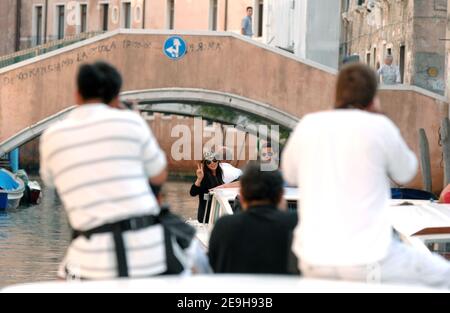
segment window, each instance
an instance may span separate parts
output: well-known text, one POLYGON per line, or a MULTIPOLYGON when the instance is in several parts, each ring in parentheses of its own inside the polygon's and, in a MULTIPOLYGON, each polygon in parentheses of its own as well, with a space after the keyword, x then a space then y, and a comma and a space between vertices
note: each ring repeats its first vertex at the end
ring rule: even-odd
POLYGON ((404 83, 405 65, 405 51, 406 49, 404 45, 400 47, 400 62, 399 67, 401 78, 401 82, 404 83))
POLYGON ((440 254, 442 256, 448 260, 450 260, 450 240, 448 239, 434 239, 432 240, 426 240, 425 243, 427 247, 431 252, 440 254))
POLYGON ((57 39, 63 39, 65 35, 65 9, 64 5, 58 5, 57 8, 57 39))
POLYGON ((43 12, 42 6, 39 6, 35 8, 35 44, 38 45, 42 44, 42 28, 43 16, 42 12, 43 12))
POLYGON ((170 29, 174 29, 175 8, 175 1, 173 0, 168 0, 168 5, 167 9, 168 15, 168 28, 170 29))
POLYGON ((211 0, 210 15, 211 21, 211 25, 210 29, 214 31, 217 31, 218 25, 218 0, 211 0))
POLYGON ((343 8, 343 12, 348 12, 350 5, 350 0, 344 0, 343 3, 344 7, 343 8))
POLYGON ((131 28, 131 3, 127 2, 128 3, 123 3, 123 27, 127 29, 131 28))
POLYGON ((373 66, 376 67, 377 65, 377 50, 378 49, 374 48, 373 53, 373 66))
MULTIPOLYGON (((258 25, 257 35, 258 37, 262 37, 263 35, 263 23, 264 15, 263 17, 264 11, 264 1, 262 0, 259 1, 258 10, 258 22, 257 27, 258 25)), ((294 1, 293 3, 295 3, 294 1)))
POLYGON ((101 7, 101 12, 102 30, 104 31, 108 31, 109 27, 109 4, 102 4, 101 7))
POLYGON ((366 58, 366 64, 370 66, 371 60, 371 53, 367 53, 366 58))
POLYGON ((390 55, 392 55, 392 49, 390 48, 387 49, 387 54, 390 55))
POLYGON ((87 4, 81 4, 80 7, 80 16, 81 14, 80 20, 81 24, 80 27, 80 31, 81 33, 85 33, 87 30, 87 4))

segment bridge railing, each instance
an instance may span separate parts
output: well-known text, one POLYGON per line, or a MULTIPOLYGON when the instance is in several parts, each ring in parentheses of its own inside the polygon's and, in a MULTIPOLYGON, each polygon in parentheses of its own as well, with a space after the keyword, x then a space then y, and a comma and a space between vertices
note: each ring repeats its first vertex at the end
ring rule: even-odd
POLYGON ((103 32, 90 32, 86 33, 83 33, 71 36, 66 36, 64 39, 51 41, 47 43, 42 45, 36 46, 32 48, 21 50, 14 53, 3 56, 0 57, 0 68, 6 67, 37 56, 59 49, 67 46, 96 36, 105 33, 103 32))

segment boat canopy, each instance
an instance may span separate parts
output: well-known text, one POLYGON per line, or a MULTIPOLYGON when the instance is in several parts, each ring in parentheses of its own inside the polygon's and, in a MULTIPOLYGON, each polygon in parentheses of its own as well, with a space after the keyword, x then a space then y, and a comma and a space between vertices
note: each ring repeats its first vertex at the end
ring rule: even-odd
POLYGON ((8 191, 16 190, 19 186, 19 183, 7 172, 1 169, 0 170, 0 189, 2 189, 8 191))

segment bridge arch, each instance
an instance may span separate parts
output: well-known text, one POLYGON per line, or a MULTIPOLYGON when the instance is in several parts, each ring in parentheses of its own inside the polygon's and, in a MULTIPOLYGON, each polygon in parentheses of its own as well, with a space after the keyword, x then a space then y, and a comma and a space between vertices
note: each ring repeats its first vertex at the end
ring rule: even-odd
MULTIPOLYGON (((208 90, 187 88, 163 88, 123 92, 120 99, 127 101, 137 102, 141 112, 162 113, 195 117, 201 117, 206 120, 218 122, 223 124, 232 125, 244 131, 254 134, 258 133, 257 125, 278 125, 283 133, 291 131, 298 122, 298 118, 282 111, 271 105, 228 93, 208 90)), ((50 126, 66 117, 74 107, 73 106, 28 127, 0 143, 0 155, 5 154, 40 136, 50 126)), ((270 132, 262 135, 270 136, 270 132)))

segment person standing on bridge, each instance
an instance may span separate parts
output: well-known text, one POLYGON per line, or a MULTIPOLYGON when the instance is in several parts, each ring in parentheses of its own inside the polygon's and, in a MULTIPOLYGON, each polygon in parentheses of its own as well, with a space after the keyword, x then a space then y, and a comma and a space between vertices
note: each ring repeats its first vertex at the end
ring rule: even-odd
POLYGON ((299 215, 300 223, 295 232, 293 249, 300 261, 301 272, 307 277, 337 279, 367 282, 422 284, 430 286, 450 288, 450 263, 438 255, 424 253, 395 239, 389 215, 391 197, 389 179, 405 185, 416 176, 418 165, 417 158, 404 141, 399 130, 390 119, 381 114, 377 97, 377 79, 374 71, 364 64, 352 64, 343 68, 338 76, 336 92, 335 110, 310 114, 304 117, 289 140, 283 155, 283 172, 287 181, 301 189, 301 199, 299 215))
POLYGON ((159 220, 160 208, 150 188, 149 180, 152 185, 161 186, 167 179, 167 163, 165 155, 159 146, 147 124, 140 115, 129 110, 124 110, 119 100, 122 78, 118 71, 107 63, 99 62, 81 66, 78 73, 76 102, 78 106, 65 120, 51 127, 43 134, 40 145, 41 165, 41 177, 47 186, 56 188, 67 212, 70 224, 73 229, 73 240, 58 273, 61 279, 112 279, 118 277, 147 277, 164 273, 172 273, 167 260, 174 260, 168 251, 165 230, 159 220))
POLYGON ((253 37, 253 22, 252 18, 253 14, 253 7, 247 7, 246 11, 247 13, 247 15, 243 18, 242 23, 241 30, 241 34, 245 36, 252 37, 253 37))
POLYGON ((393 56, 389 54, 385 58, 384 65, 383 65, 379 68, 377 72, 379 76, 381 84, 390 85, 401 84, 401 76, 400 71, 398 66, 393 65, 393 56))

